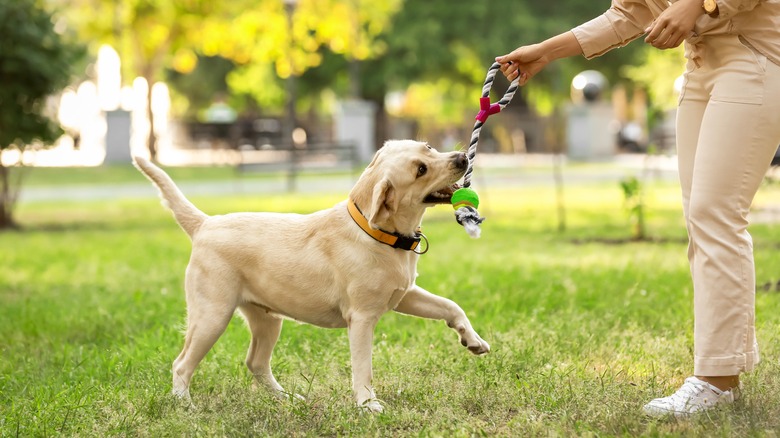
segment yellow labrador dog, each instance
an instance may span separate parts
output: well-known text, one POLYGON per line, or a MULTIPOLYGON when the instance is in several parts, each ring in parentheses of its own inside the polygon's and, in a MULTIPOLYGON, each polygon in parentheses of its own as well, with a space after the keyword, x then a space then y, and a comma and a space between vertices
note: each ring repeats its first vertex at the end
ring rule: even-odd
POLYGON ((281 396, 287 394, 272 375, 270 360, 285 318, 328 328, 348 328, 354 393, 358 406, 374 411, 383 411, 371 385, 373 331, 380 317, 390 310, 420 317, 443 320, 458 333, 462 344, 475 354, 486 354, 491 348, 473 329, 463 310, 451 300, 434 295, 415 284, 420 238, 419 228, 426 208, 438 203, 448 203, 454 187, 467 168, 467 157, 461 152, 439 153, 425 143, 404 140, 387 142, 376 154, 351 191, 348 199, 329 209, 306 215, 275 213, 235 213, 209 217, 187 200, 166 173, 145 159, 136 156, 135 164, 159 189, 163 202, 192 241, 191 258, 186 270, 185 287, 188 317, 184 348, 173 364, 173 393, 189 401, 189 384, 196 367, 224 331, 236 309, 243 315, 252 334, 246 364, 256 380, 281 396))

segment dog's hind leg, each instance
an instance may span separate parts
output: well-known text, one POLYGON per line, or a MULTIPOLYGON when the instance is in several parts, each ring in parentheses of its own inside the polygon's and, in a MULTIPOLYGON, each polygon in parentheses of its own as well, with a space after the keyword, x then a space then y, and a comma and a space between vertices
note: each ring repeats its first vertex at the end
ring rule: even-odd
POLYGON ((250 303, 239 306, 239 310, 243 315, 249 327, 252 337, 246 360, 246 365, 254 377, 256 382, 263 385, 282 398, 287 395, 284 389, 273 376, 270 363, 273 349, 279 337, 282 327, 282 319, 272 315, 265 309, 250 303))
POLYGON ((401 300, 394 310, 398 312, 424 318, 444 320, 448 326, 459 334, 461 344, 477 355, 490 352, 489 344, 482 339, 473 329, 468 318, 463 310, 453 301, 433 294, 420 287, 415 285, 401 300))
POLYGON ((201 292, 205 286, 217 291, 224 287, 208 281, 191 281, 187 278, 187 302, 188 320, 183 350, 174 362, 172 367, 173 377, 173 394, 185 400, 190 400, 189 387, 190 381, 195 369, 227 327, 236 307, 234 303, 207 300, 201 292), (193 283, 198 285, 190 287, 193 283))

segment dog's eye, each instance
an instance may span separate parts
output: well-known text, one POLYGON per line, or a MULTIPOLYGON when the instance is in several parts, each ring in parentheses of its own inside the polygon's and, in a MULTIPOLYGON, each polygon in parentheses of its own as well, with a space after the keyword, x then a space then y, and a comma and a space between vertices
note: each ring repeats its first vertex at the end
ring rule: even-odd
POLYGON ((418 166, 417 177, 420 177, 426 174, 428 169, 426 165, 424 164, 420 164, 419 168, 418 166))

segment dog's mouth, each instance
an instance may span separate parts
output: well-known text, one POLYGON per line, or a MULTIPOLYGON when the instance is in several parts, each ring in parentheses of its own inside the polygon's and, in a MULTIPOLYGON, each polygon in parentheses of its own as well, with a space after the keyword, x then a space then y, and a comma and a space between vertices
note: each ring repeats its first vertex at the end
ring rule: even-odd
POLYGON ((437 190, 427 195, 423 200, 424 203, 433 204, 450 204, 452 196, 455 191, 461 187, 456 183, 437 190))

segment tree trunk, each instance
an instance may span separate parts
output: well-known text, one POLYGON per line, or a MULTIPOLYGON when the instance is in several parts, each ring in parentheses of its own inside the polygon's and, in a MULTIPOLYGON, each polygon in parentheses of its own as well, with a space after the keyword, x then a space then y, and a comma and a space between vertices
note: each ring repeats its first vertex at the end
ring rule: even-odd
POLYGON ((149 130, 147 142, 147 145, 151 160, 156 162, 157 156, 157 151, 155 127, 154 117, 152 105, 152 93, 153 79, 151 75, 144 75, 147 82, 147 115, 149 122, 149 130))
POLYGON ((563 233, 566 229, 566 211, 564 189, 563 164, 564 144, 565 140, 562 134, 564 131, 563 115, 558 107, 556 107, 550 119, 553 126, 553 145, 552 149, 553 157, 553 179, 555 184, 558 226, 558 231, 563 233))
POLYGON ((10 169, 2 164, 0 159, 0 230, 14 229, 18 228, 18 225, 13 218, 13 211, 16 199, 13 188, 11 186, 10 169))
POLYGON ((375 144, 377 148, 381 147, 388 136, 389 129, 388 124, 389 123, 386 109, 384 99, 378 99, 374 100, 376 105, 375 120, 375 144))

